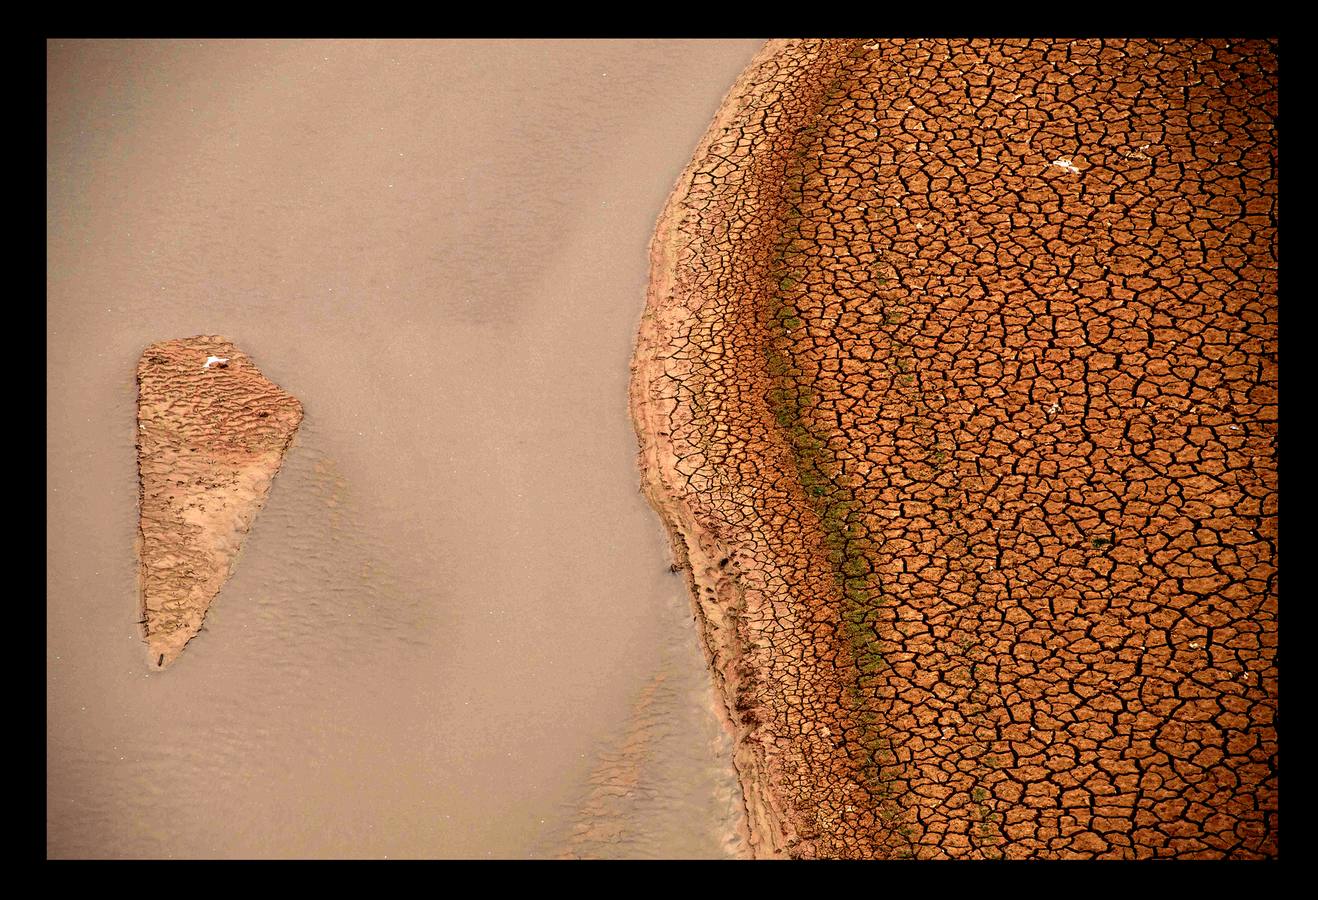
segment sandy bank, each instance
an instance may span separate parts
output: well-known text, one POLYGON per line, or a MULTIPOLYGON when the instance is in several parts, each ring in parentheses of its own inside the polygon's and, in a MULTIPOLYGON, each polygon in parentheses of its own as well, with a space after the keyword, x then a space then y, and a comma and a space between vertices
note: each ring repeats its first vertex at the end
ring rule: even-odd
POLYGON ((750 845, 757 858, 784 856, 799 841, 791 813, 785 806, 779 749, 763 739, 756 724, 773 711, 756 698, 753 637, 741 617, 763 613, 765 572, 754 562, 754 537, 731 530, 690 487, 689 474, 680 469, 693 450, 674 437, 673 419, 685 415, 684 404, 668 390, 674 376, 689 375, 697 360, 680 352, 701 322, 706 303, 688 274, 691 257, 718 252, 703 230, 699 215, 709 201, 710 169, 722 179, 734 174, 753 189, 737 197, 738 228, 752 229, 757 218, 770 226, 763 240, 772 240, 773 222, 782 201, 781 188, 772 178, 751 180, 791 151, 795 131, 783 129, 786 142, 749 145, 740 138, 745 130, 778 131, 772 124, 787 104, 783 95, 796 96, 801 110, 818 104, 821 74, 827 73, 830 56, 818 53, 820 45, 771 40, 734 85, 677 184, 658 222, 651 248, 651 280, 633 362, 631 410, 639 441, 643 491, 668 528, 676 564, 685 571, 707 658, 724 703, 723 715, 735 738, 735 762, 745 795, 750 845), (782 66, 785 51, 799 56, 798 66, 782 66))

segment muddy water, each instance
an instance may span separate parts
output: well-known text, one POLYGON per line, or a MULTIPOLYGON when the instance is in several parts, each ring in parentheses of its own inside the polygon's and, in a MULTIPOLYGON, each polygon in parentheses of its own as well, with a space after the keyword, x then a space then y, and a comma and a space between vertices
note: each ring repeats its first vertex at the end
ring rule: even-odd
POLYGON ((661 527, 638 493, 626 389, 630 348, 645 294, 648 237, 664 200, 727 89, 758 47, 756 42, 59 42, 48 45, 48 853, 55 857, 177 857, 722 856, 738 854, 736 785, 681 581, 671 574, 661 527), (206 628, 169 671, 151 673, 135 619, 134 361, 150 341, 205 333, 228 335, 306 408, 306 420, 230 582, 212 607, 206 628))

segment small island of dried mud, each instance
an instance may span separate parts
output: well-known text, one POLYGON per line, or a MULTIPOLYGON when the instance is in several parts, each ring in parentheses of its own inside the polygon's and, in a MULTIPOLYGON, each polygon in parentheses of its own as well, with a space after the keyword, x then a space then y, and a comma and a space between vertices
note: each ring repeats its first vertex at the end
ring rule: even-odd
POLYGON ((212 335, 154 343, 141 355, 137 374, 139 390, 137 436, 140 488, 139 573, 142 621, 153 666, 168 667, 202 627, 206 611, 232 572, 240 547, 263 503, 302 418, 301 402, 265 378, 250 358, 226 339, 212 335))
POLYGON ((646 493, 668 527, 679 565, 686 569, 714 679, 724 698, 756 856, 899 858, 1254 858, 1276 856, 1278 835, 1277 642, 1277 45, 1260 41, 881 40, 771 42, 736 84, 671 196, 652 244, 652 281, 633 363, 632 402, 646 493))

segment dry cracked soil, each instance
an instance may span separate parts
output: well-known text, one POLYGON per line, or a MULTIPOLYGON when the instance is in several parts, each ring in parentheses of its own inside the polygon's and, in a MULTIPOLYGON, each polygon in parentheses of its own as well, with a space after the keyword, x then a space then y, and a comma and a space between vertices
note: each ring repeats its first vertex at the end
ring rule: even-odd
POLYGON ((709 658, 730 715, 756 854, 808 857, 1143 858, 1275 857, 1278 843, 1277 46, 1263 40, 772 41, 737 83, 670 200, 652 244, 652 286, 634 361, 632 396, 647 493, 664 518, 692 589, 709 658))

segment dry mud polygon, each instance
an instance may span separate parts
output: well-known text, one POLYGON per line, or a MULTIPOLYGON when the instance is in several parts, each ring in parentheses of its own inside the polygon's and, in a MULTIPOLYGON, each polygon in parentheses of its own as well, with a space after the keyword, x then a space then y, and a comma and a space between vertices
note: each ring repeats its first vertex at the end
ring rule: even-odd
POLYGON ((712 668, 727 705, 757 854, 815 857, 1263 857, 1277 854, 1277 46, 1259 41, 774 41, 745 72, 680 181, 655 235, 651 293, 635 356, 632 398, 648 495, 664 517, 693 591, 712 668))

